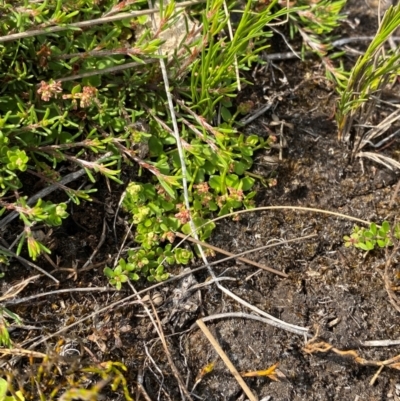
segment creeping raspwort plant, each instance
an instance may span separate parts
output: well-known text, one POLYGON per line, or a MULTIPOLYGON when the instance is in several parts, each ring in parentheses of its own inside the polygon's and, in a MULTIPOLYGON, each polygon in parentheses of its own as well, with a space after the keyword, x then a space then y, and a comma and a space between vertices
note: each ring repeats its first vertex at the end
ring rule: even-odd
POLYGON ((393 239, 400 240, 400 225, 396 224, 392 230, 388 221, 384 221, 380 227, 373 223, 372 222, 369 228, 361 228, 357 226, 354 227, 350 236, 344 236, 345 246, 348 247, 353 247, 366 251, 371 251, 377 247, 382 248, 393 246, 393 239))

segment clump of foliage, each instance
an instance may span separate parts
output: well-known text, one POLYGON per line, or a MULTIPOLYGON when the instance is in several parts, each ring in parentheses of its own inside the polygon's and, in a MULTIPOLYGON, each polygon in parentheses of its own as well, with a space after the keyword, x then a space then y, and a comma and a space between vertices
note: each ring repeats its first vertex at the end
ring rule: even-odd
POLYGON ((111 392, 121 400, 134 401, 129 391, 127 376, 127 368, 122 362, 106 361, 91 365, 85 365, 77 361, 66 360, 62 357, 55 355, 51 356, 45 356, 41 362, 33 363, 33 358, 27 368, 24 378, 19 377, 10 370, 0 372, 0 376, 6 377, 7 379, 0 377, 0 401, 46 400, 50 401, 95 400, 102 399, 111 392), (63 371, 64 365, 68 365, 68 371, 63 371))
POLYGON ((386 46, 391 36, 397 29, 400 23, 400 4, 391 7, 385 12, 376 34, 363 55, 359 57, 348 79, 344 80, 344 85, 339 91, 340 96, 336 116, 339 133, 339 139, 348 144, 351 150, 351 157, 368 158, 382 164, 391 169, 400 169, 400 163, 395 160, 375 152, 360 151, 366 147, 379 148, 396 133, 389 135, 390 129, 399 119, 400 115, 397 105, 393 106, 393 112, 388 115, 384 113, 385 119, 378 115, 373 119, 382 94, 384 89, 397 79, 400 57, 400 51, 398 46, 394 49, 388 50, 386 46))
MULTIPOLYGON (((236 119, 252 111, 255 105, 248 103, 234 103, 238 87, 250 84, 240 73, 250 69, 273 36, 267 25, 287 18, 297 26, 293 32, 304 32, 315 37, 328 34, 338 22, 342 0, 329 4, 325 1, 310 5, 303 2, 287 8, 285 2, 272 1, 265 3, 248 0, 240 12, 240 19, 228 36, 229 16, 225 12, 222 0, 211 0, 193 9, 194 21, 190 20, 176 2, 160 5, 160 15, 157 19, 158 28, 154 30, 146 13, 147 1, 126 2, 83 0, 78 2, 50 0, 44 3, 27 2, 21 7, 7 3, 0 5, 0 166, 0 213, 17 212, 23 227, 16 253, 26 244, 31 258, 35 260, 42 252, 51 252, 34 234, 32 228, 37 223, 59 227, 68 216, 67 199, 76 203, 90 200, 93 189, 76 189, 60 184, 59 188, 66 193, 66 201, 30 200, 23 193, 27 177, 36 177, 43 185, 58 184, 63 177, 62 168, 82 169, 90 181, 97 183, 99 174, 121 185, 120 171, 129 168, 136 172, 135 180, 128 183, 122 206, 130 215, 141 250, 131 250, 114 268, 106 267, 105 274, 118 289, 129 279, 136 280, 141 277, 159 281, 169 277, 164 264, 187 264, 193 257, 192 252, 184 248, 173 249, 174 231, 190 234, 189 214, 195 226, 204 225, 199 233, 200 239, 207 239, 214 227, 213 223, 205 224, 214 214, 223 215, 236 209, 252 207, 255 179, 249 174, 256 151, 269 148, 271 140, 255 135, 242 135, 236 119), (160 57, 166 62, 174 109, 172 113, 166 106, 168 100, 159 63, 160 57), (180 23, 186 28, 169 51, 163 43, 180 23), (190 210, 186 207, 182 177, 187 179, 190 210), (183 160, 177 149, 179 144, 183 149, 183 160), (175 136, 174 121, 179 130, 179 137, 175 136)), ((7 262, 8 254, 3 252, 0 260, 7 262)), ((227 9, 233 9, 236 5, 230 2, 227 9)))
POLYGON ((325 56, 328 51, 332 49, 332 31, 339 26, 340 22, 346 18, 346 14, 340 13, 347 0, 338 0, 334 1, 330 0, 311 1, 307 0, 297 0, 291 4, 297 11, 289 14, 290 24, 289 22, 290 36, 293 39, 299 32, 303 40, 302 55, 307 50, 311 50, 321 56, 325 56))
POLYGON ((345 246, 348 247, 353 247, 366 251, 370 251, 376 248, 386 248, 393 245, 393 239, 400 240, 400 224, 395 224, 392 230, 389 222, 384 221, 380 227, 373 223, 372 222, 368 228, 362 228, 355 226, 349 236, 344 236, 345 246))

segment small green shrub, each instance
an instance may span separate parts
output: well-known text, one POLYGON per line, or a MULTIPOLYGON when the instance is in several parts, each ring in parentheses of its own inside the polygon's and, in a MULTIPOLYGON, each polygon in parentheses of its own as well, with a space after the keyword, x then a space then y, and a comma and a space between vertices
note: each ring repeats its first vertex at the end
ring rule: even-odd
POLYGON ((370 228, 361 228, 357 226, 354 227, 350 236, 344 236, 345 246, 348 247, 353 247, 366 251, 370 251, 376 248, 385 248, 393 245, 393 239, 400 240, 400 225, 396 224, 391 230, 390 223, 385 220, 379 228, 375 223, 371 223, 370 228))

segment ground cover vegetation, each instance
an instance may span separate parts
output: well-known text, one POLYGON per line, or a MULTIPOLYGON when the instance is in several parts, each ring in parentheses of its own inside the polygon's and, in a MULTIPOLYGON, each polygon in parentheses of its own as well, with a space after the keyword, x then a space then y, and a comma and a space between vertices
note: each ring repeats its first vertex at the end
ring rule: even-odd
MULTIPOLYGON (((236 102, 237 91, 252 84, 247 77, 254 65, 263 62, 260 56, 269 47, 274 35, 274 26, 285 26, 291 40, 300 42, 299 58, 313 53, 324 66, 327 79, 337 84, 340 96, 337 119, 341 139, 350 142, 356 157, 368 157, 358 152, 363 146, 374 145, 373 139, 381 136, 387 139, 388 119, 382 129, 371 134, 366 126, 381 89, 395 78, 398 67, 398 52, 383 53, 384 45, 398 24, 400 5, 389 9, 371 46, 349 75, 340 63, 341 54, 333 50, 334 30, 344 18, 341 10, 346 1, 251 1, 239 3, 212 0, 190 3, 162 2, 152 5, 142 1, 88 0, 73 1, 49 0, 42 2, 6 2, 0 5, 0 213, 3 218, 0 229, 5 230, 12 216, 19 218, 21 233, 12 244, 0 244, 1 264, 6 266, 14 256, 27 254, 32 261, 51 251, 36 232, 36 226, 57 227, 68 217, 68 204, 92 200, 101 175, 110 188, 120 185, 124 188, 119 205, 129 219, 137 247, 128 250, 103 270, 111 285, 119 290, 131 280, 163 281, 169 277, 168 267, 176 264, 187 265, 197 255, 182 246, 174 246, 177 232, 206 241, 216 226, 211 218, 254 206, 257 185, 273 186, 276 179, 251 173, 256 152, 269 149, 279 139, 272 135, 244 134, 242 118, 257 111, 258 104, 236 102), (40 185, 66 194, 62 201, 42 199, 51 192, 29 197, 28 176, 36 177, 40 185), (84 174, 91 184, 75 189, 66 184, 84 174), (121 173, 131 169, 133 180, 123 181, 121 173)), ((41 370, 31 382, 44 382, 39 399, 95 399, 105 386, 129 399, 123 365, 116 362, 84 368, 80 373, 97 378, 96 385, 86 390, 82 379, 55 385, 50 378, 57 363, 44 359, 41 370)), ((367 229, 356 228, 344 241, 364 250, 390 246, 399 237, 397 225, 392 231, 386 221, 379 227, 373 224, 367 229)), ((8 374, 8 393, 5 379, 0 380, 0 400, 32 399, 21 381, 19 390, 14 390, 15 378, 8 374)), ((6 325, 20 317, 1 306, 1 344, 13 347, 6 325)), ((383 160, 378 151, 368 158, 383 160)), ((385 164, 396 169, 395 161, 385 164)), ((390 123, 398 116, 395 109, 390 123)))
MULTIPOLYGON (((213 212, 222 215, 239 208, 252 206, 254 178, 249 171, 256 151, 267 148, 277 139, 241 134, 238 119, 256 108, 254 104, 233 104, 238 87, 248 84, 240 71, 248 71, 262 50, 266 49, 273 33, 264 27, 271 23, 289 23, 291 36, 300 31, 304 39, 304 48, 318 49, 319 54, 326 54, 328 35, 343 17, 339 12, 344 3, 323 1, 311 6, 304 1, 288 7, 275 1, 267 4, 247 3, 237 9, 238 21, 233 24, 221 1, 198 5, 191 13, 192 22, 174 2, 160 6, 160 26, 153 29, 146 14, 147 2, 80 2, 79 7, 69 2, 49 2, 18 5, 5 3, 2 7, 1 46, 2 78, 1 109, 1 213, 16 211, 23 225, 23 232, 17 242, 17 255, 26 245, 32 259, 49 250, 34 234, 33 226, 37 223, 58 227, 68 215, 67 203, 28 199, 23 193, 22 172, 34 175, 48 184, 56 184, 61 177, 60 167, 67 164, 82 168, 94 184, 98 173, 122 185, 119 174, 126 165, 138 165, 138 181, 129 183, 121 205, 131 215, 138 242, 146 254, 135 252, 115 271, 105 270, 114 283, 120 271, 129 271, 131 280, 141 275, 155 281, 167 278, 160 261, 187 263, 191 257, 181 249, 159 248, 160 242, 174 242, 174 231, 191 232, 189 221, 200 227, 213 212), (171 28, 179 24, 191 29, 178 33, 174 39, 179 49, 175 52, 161 47, 163 31, 173 37, 171 28), (173 113, 166 107, 167 95, 158 61, 164 57, 168 68, 168 83, 175 102, 173 113), (190 205, 185 205, 182 178, 186 181, 190 205), (179 124, 179 140, 174 132, 173 121, 179 124)), ((59 187, 75 204, 88 199, 95 189, 71 189, 59 183, 59 187)), ((201 230, 200 239, 208 238, 214 226, 210 223, 201 230)), ((2 262, 6 264, 10 255, 2 249, 2 262)))

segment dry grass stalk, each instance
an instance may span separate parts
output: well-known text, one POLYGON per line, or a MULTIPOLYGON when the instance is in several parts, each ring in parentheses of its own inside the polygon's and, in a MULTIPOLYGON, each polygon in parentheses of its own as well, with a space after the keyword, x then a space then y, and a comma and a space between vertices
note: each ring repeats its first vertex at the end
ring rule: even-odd
POLYGON ((201 319, 195 321, 199 327, 207 338, 230 371, 241 387, 246 394, 250 401, 258 401, 258 399, 251 391, 239 373, 226 354, 222 349, 217 341, 204 323, 201 319))

